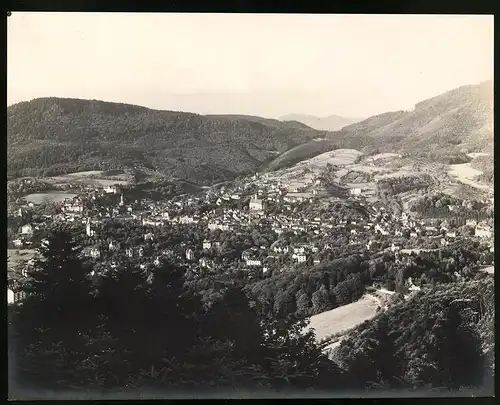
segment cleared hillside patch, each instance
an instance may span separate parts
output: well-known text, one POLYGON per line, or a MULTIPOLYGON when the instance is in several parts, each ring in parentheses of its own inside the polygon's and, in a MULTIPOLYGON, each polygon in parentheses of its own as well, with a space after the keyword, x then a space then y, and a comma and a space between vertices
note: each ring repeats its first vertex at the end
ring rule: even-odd
POLYGON ((64 192, 50 192, 48 193, 35 193, 27 195, 23 198, 29 203, 30 202, 36 205, 46 203, 57 203, 65 201, 67 199, 71 199, 77 196, 77 194, 64 192))
POLYGON ((457 179, 463 183, 479 189, 487 190, 492 188, 492 186, 482 184, 475 180, 476 176, 482 174, 482 171, 478 170, 471 166, 471 163, 462 163, 464 164, 449 165, 449 173, 452 177, 457 179))
POLYGON ((7 249, 7 253, 8 263, 9 267, 14 268, 28 261, 35 255, 36 251, 33 249, 7 249))
POLYGON ((264 167, 264 171, 272 171, 293 166, 293 165, 306 159, 309 159, 320 154, 330 151, 337 148, 336 144, 332 140, 315 139, 310 142, 293 148, 285 152, 264 167))
POLYGON ((309 324, 305 330, 314 329, 317 341, 330 337, 330 336, 355 327, 363 322, 372 318, 376 315, 378 306, 376 302, 365 295, 359 300, 353 303, 349 304, 312 316, 309 324))

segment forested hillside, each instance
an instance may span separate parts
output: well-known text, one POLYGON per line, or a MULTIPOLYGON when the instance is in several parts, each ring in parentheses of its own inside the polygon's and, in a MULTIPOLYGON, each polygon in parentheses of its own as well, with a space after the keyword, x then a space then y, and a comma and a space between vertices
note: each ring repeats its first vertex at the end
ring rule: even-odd
POLYGON ((42 98, 9 106, 7 113, 8 177, 52 175, 83 170, 105 170, 136 166, 158 171, 169 176, 197 181, 208 181, 229 179, 241 174, 253 173, 265 162, 275 157, 275 155, 315 138, 324 137, 322 133, 295 122, 284 122, 241 116, 204 116, 188 113, 152 110, 144 107, 90 100, 47 98, 42 98))
POLYGON ((489 390, 493 388, 494 364, 494 281, 489 276, 486 280, 440 285, 409 300, 396 303, 388 310, 379 314, 374 320, 366 322, 355 330, 341 343, 336 356, 338 362, 350 375, 349 379, 354 385, 363 384, 369 387, 398 389, 416 387, 431 389, 445 388, 455 390, 465 390, 474 386, 482 386, 489 390))
POLYGON ((492 151, 493 145, 492 81, 473 86, 464 86, 417 104, 414 110, 385 113, 348 126, 337 132, 317 131, 297 121, 284 121, 241 115, 201 115, 180 112, 152 110, 144 107, 91 100, 42 98, 9 106, 7 111, 8 177, 53 175, 84 170, 108 170, 134 166, 161 173, 171 177, 207 182, 230 179, 241 174, 248 174, 262 169, 275 170, 335 148, 352 148, 369 153, 380 151, 416 153, 447 163, 453 156, 469 152, 492 151))
POLYGON ((401 111, 384 113, 345 127, 340 132, 331 133, 329 137, 339 143, 341 147, 347 148, 364 149, 369 152, 377 149, 382 152, 396 152, 421 153, 433 155, 456 153, 465 150, 469 152, 492 151, 493 147, 493 84, 490 80, 477 85, 463 86, 430 99, 417 103, 413 111, 401 111))
MULTIPOLYGON (((248 290, 234 280, 226 283, 214 280, 213 275, 199 276, 196 283, 188 282, 189 275, 184 268, 169 260, 148 271, 126 256, 121 258, 114 269, 99 271, 95 263, 82 257, 81 248, 70 233, 57 231, 48 235, 47 243, 40 248, 41 256, 16 288, 27 295, 21 305, 9 306, 10 395, 13 399, 49 397, 61 389, 75 399, 88 395, 119 394, 170 395, 201 395, 215 392, 230 396, 288 393, 336 396, 349 390, 365 396, 366 389, 467 391, 464 395, 490 395, 494 378, 494 279, 484 273, 463 282, 450 282, 431 274, 434 286, 406 300, 398 293, 387 309, 361 325, 345 338, 331 360, 323 351, 315 341, 313 331, 303 332, 308 314, 357 299, 363 291, 363 278, 390 277, 394 270, 383 257, 379 263, 366 262, 364 266, 358 257, 347 258, 309 272, 288 272, 250 286, 248 290), (335 295, 336 304, 328 300, 335 295)), ((413 265, 412 276, 427 270, 428 264, 421 269, 413 265)))

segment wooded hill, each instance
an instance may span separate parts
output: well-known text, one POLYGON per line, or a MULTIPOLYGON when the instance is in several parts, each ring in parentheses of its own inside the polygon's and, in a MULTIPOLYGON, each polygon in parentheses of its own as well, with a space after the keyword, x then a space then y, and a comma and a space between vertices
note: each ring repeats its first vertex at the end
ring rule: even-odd
POLYGON ((7 111, 8 177, 53 175, 84 170, 105 170, 136 166, 160 172, 174 177, 197 181, 209 181, 230 179, 238 175, 256 172, 263 163, 296 146, 326 135, 297 122, 283 122, 243 116, 205 116, 189 113, 152 110, 145 107, 91 100, 48 98, 41 98, 9 106, 7 111))
POLYGON ((206 183, 225 180, 263 170, 274 170, 292 165, 299 161, 336 148, 353 148, 367 153, 380 152, 399 152, 417 154, 446 163, 456 155, 471 152, 493 152, 493 89, 492 80, 478 85, 464 86, 418 103, 413 111, 390 112, 372 117, 336 132, 318 131, 296 121, 283 121, 243 115, 199 115, 191 113, 154 110, 138 106, 91 100, 48 98, 41 98, 13 105, 7 108, 8 177, 47 176, 79 171, 119 169, 135 167, 171 177, 206 183))
POLYGON ((487 81, 480 84, 460 87, 416 104, 414 110, 390 112, 374 116, 358 123, 344 127, 341 131, 330 133, 328 137, 336 141, 342 147, 368 151, 369 152, 377 149, 381 152, 394 152, 423 153, 432 156, 463 151, 472 152, 493 152, 493 81, 487 81))

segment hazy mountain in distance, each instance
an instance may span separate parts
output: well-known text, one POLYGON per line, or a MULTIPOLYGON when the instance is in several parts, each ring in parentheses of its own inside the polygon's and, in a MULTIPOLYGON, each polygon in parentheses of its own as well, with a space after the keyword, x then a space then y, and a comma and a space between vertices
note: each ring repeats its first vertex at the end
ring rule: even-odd
POLYGON ((283 152, 316 138, 325 138, 326 132, 317 131, 297 122, 285 122, 256 117, 232 115, 205 116, 191 113, 155 110, 139 106, 91 100, 53 98, 40 98, 10 106, 7 110, 7 121, 8 177, 53 175, 78 171, 120 169, 127 167, 141 167, 177 178, 207 182, 226 180, 256 171, 264 164, 283 152))
POLYGON ((339 130, 345 126, 358 122, 362 120, 362 118, 348 118, 335 115, 331 115, 326 117, 318 117, 310 115, 300 114, 289 114, 279 118, 280 120, 285 121, 297 121, 302 123, 312 128, 319 130, 331 131, 335 131, 339 130))

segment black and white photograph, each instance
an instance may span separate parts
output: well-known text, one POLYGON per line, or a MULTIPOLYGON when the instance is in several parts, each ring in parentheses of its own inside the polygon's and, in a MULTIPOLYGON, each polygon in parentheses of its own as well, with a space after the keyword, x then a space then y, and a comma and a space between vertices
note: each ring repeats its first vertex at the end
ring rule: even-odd
POLYGON ((493 48, 493 15, 451 14, 332 14, 11 12, 7 19, 7 281, 8 387, 10 400, 83 399, 493 397, 495 379, 493 48))

